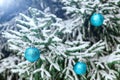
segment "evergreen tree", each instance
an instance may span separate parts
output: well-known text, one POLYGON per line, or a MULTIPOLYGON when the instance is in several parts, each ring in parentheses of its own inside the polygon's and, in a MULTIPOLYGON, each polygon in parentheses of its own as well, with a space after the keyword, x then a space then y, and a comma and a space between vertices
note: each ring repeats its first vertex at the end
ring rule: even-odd
MULTIPOLYGON (((120 1, 118 0, 115 1, 111 0, 61 0, 62 3, 64 3, 65 7, 62 8, 66 10, 66 13, 69 17, 69 19, 74 19, 79 21, 75 22, 78 23, 81 28, 82 26, 82 29, 80 29, 82 34, 82 38, 86 41, 90 41, 91 45, 93 45, 100 40, 103 40, 105 43, 105 48, 103 53, 102 51, 102 56, 109 56, 113 53, 119 55, 119 50, 117 54, 116 51, 117 50, 119 49, 119 42, 120 36, 119 30, 120 30, 119 26, 120 16, 120 8, 119 10, 120 1), (92 26, 90 23, 90 20, 91 16, 95 13, 101 13, 104 17, 105 20, 104 21, 103 25, 99 27, 92 26)), ((120 66, 120 58, 119 56, 117 61, 115 61, 112 59, 110 59, 114 61, 108 62, 104 61, 105 65, 106 67, 106 65, 110 68, 115 70, 120 74, 119 68, 120 66)), ((102 78, 99 74, 99 67, 102 70, 99 66, 98 70, 92 74, 91 74, 90 79, 93 80, 99 80, 103 79, 108 80, 107 77, 107 75, 102 78), (94 75, 93 74, 96 74, 96 76, 94 75)), ((114 80, 116 80, 112 78, 110 78, 108 79, 114 80)), ((107 69, 103 70, 107 72, 107 69)), ((118 79, 119 80, 120 76, 119 74, 118 79)), ((89 71, 93 70, 95 69, 92 69, 89 71)), ((100 57, 100 55, 97 56, 100 57)), ((105 73, 101 74, 104 75, 104 74, 105 73)))
POLYGON ((27 80, 119 80, 120 76, 120 69, 119 71, 120 63, 120 55, 119 50, 120 52, 119 37, 119 17, 118 19, 119 13, 119 0, 114 1, 110 0, 106 2, 107 1, 93 0, 62 0, 62 1, 65 5, 66 6, 62 8, 66 10, 66 14, 70 17, 66 20, 63 20, 59 18, 52 14, 48 14, 34 8, 29 8, 29 16, 24 14, 20 14, 21 18, 21 19, 16 20, 17 27, 19 28, 19 31, 12 31, 14 30, 5 31, 3 34, 4 37, 8 38, 8 46, 11 51, 12 49, 13 55, 10 55, 15 59, 9 59, 7 58, 2 61, 2 65, 0 67, 2 67, 1 72, 4 72, 5 69, 7 69, 12 73, 18 73, 19 75, 19 80, 23 80, 21 79, 24 78, 27 80), (31 46, 35 47, 40 50, 40 58, 39 60, 32 63, 28 61, 24 58, 25 49, 31 46), (95 27, 91 25, 90 24, 90 19, 91 15, 96 12, 103 13, 105 20, 101 27, 95 27), (87 70, 86 74, 82 75, 77 75, 74 71, 73 69, 76 62, 79 62, 77 61, 84 62, 87 64, 87 70), (11 64, 16 61, 14 60, 18 60, 16 64, 11 64), (16 58, 13 57, 14 54, 16 58))

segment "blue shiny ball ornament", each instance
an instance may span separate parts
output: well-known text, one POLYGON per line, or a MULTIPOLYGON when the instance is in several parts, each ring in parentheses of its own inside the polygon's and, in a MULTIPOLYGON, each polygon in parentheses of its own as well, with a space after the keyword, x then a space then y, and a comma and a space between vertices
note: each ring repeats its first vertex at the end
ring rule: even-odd
POLYGON ((85 74, 87 70, 87 66, 86 63, 82 62, 78 62, 74 65, 73 69, 76 74, 81 75, 85 74))
POLYGON ((102 25, 104 21, 104 18, 102 14, 98 13, 95 13, 91 16, 90 21, 91 25, 96 26, 94 27, 98 27, 102 25))
POLYGON ((24 54, 25 54, 25 57, 28 61, 33 62, 37 61, 38 60, 40 56, 40 52, 39 49, 38 49, 34 47, 31 47, 27 48, 24 54))

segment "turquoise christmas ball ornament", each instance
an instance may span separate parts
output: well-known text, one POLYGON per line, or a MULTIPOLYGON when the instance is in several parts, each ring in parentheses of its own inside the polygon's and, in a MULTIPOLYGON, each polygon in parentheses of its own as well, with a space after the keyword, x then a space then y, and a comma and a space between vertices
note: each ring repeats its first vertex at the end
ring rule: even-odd
POLYGON ((95 13, 91 16, 90 21, 91 25, 96 26, 94 27, 98 27, 102 25, 104 21, 104 18, 102 14, 98 13, 95 13))
POLYGON ((86 63, 82 62, 78 62, 74 65, 73 69, 76 74, 81 75, 85 74, 87 70, 87 66, 86 63))
POLYGON ((40 52, 39 49, 38 49, 34 47, 30 47, 26 49, 25 53, 25 57, 28 61, 33 62, 34 62, 38 60, 40 56, 40 52))

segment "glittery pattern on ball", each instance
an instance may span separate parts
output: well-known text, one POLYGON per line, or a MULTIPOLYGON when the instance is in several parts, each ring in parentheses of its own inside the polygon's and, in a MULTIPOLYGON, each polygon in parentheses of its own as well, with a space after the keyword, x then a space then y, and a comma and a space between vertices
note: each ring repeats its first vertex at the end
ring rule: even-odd
POLYGON ((38 49, 34 47, 30 47, 26 49, 25 53, 25 57, 28 61, 33 62, 34 62, 38 60, 40 56, 40 52, 39 49, 38 49))
POLYGON ((81 75, 85 74, 87 69, 87 67, 86 63, 82 62, 78 62, 74 65, 73 69, 76 74, 81 75))
POLYGON ((104 20, 104 18, 102 14, 98 13, 95 13, 91 16, 90 21, 91 25, 96 26, 94 27, 98 27, 102 25, 104 20))

